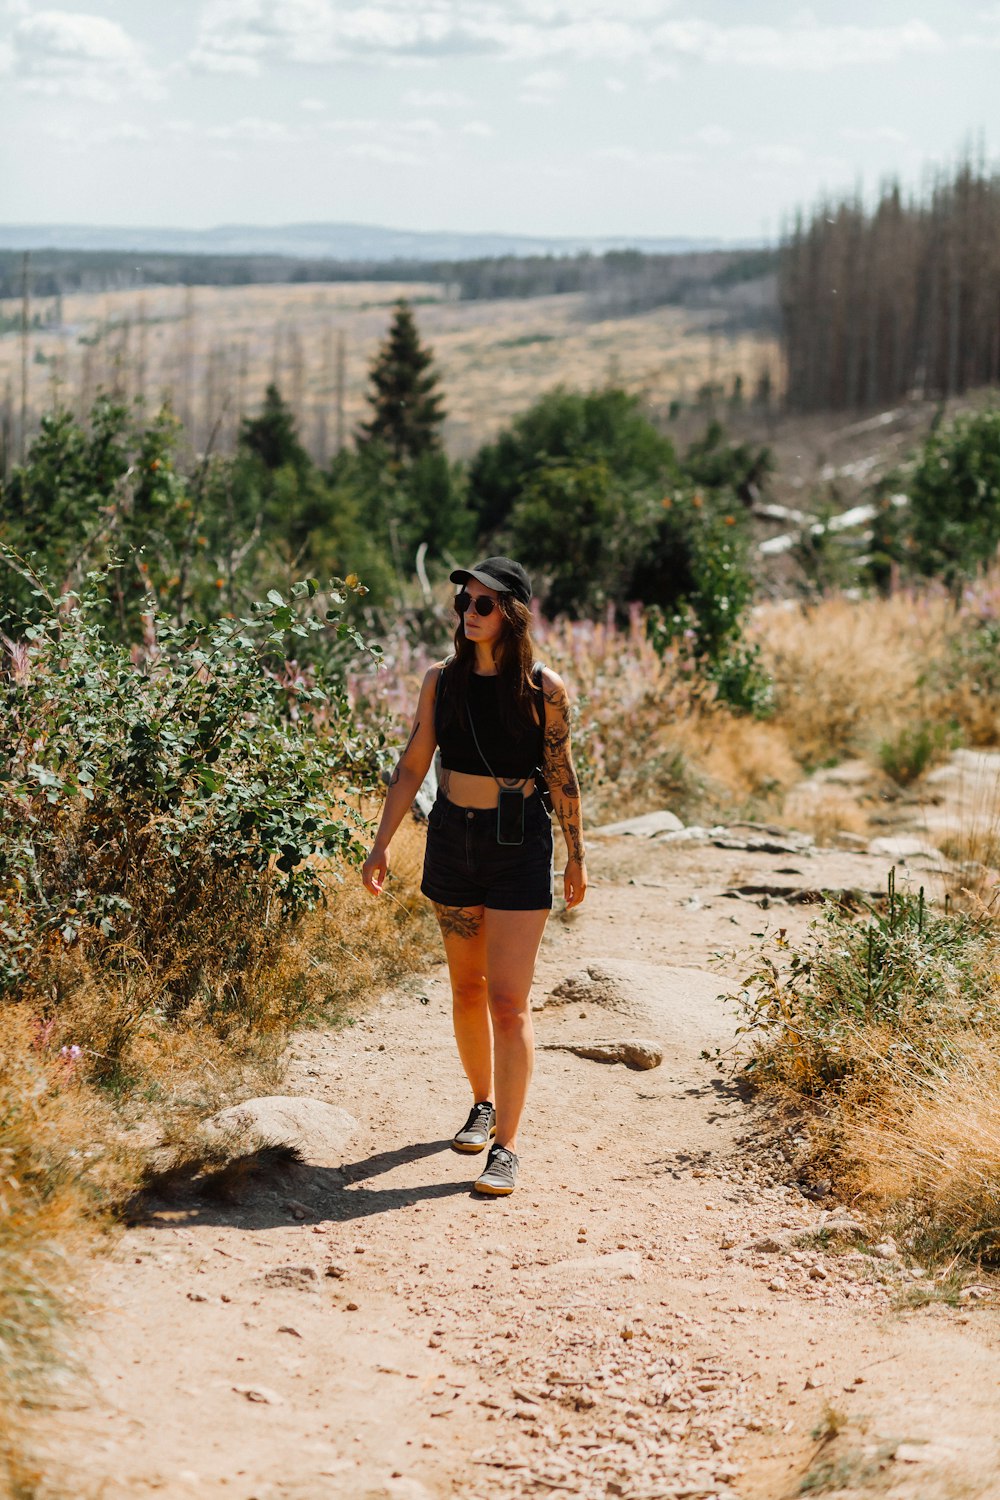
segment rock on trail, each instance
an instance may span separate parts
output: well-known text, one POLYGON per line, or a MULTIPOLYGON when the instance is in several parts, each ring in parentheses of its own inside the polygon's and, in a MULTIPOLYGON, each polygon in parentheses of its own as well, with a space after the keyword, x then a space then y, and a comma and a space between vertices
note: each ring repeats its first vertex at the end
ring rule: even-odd
POLYGON ((663 1061, 663 1050, 656 1042, 645 1039, 627 1038, 613 1041, 597 1041, 590 1043, 539 1043, 541 1050, 564 1050, 584 1059, 605 1063, 623 1063, 631 1069, 642 1071, 658 1067, 663 1061))
POLYGON ((256 1149, 262 1145, 287 1147, 295 1151, 305 1160, 317 1163, 336 1163, 343 1160, 345 1149, 358 1130, 358 1120, 344 1109, 308 1096, 260 1096, 229 1107, 211 1117, 203 1128, 209 1135, 222 1133, 234 1141, 246 1140, 249 1150, 256 1149))

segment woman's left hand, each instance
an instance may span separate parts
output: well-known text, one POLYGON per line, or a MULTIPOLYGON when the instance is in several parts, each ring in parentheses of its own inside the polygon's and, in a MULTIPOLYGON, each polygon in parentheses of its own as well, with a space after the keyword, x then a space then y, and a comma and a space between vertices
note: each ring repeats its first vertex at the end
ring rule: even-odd
POLYGON ((587 887, 587 874, 585 861, 581 859, 571 858, 567 862, 564 874, 564 895, 566 908, 570 909, 580 904, 584 899, 587 887))

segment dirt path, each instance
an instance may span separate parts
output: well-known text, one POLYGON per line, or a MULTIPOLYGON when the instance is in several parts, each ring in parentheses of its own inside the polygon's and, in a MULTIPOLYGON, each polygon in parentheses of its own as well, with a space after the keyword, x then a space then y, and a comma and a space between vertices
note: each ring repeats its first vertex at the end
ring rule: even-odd
POLYGON ((934 1304, 904 1314, 894 1310, 906 1273, 845 1240, 809 1239, 831 1216, 787 1182, 788 1165, 759 1146, 760 1117, 699 1053, 732 1037, 735 1015, 716 998, 727 977, 705 967, 714 951, 742 946, 764 924, 803 927, 814 909, 794 901, 764 912, 757 902, 822 885, 881 886, 885 861, 855 853, 762 852, 614 838, 594 843, 592 895, 577 918, 553 918, 545 936, 535 994, 540 1002, 570 974, 570 995, 537 1010, 539 1058, 516 1195, 482 1202, 468 1192, 476 1162, 446 1148, 468 1104, 449 1029, 446 976, 440 968, 383 1000, 353 1029, 297 1036, 288 1088, 346 1107, 360 1122, 345 1159, 297 1168, 282 1181, 258 1185, 238 1208, 196 1204, 129 1231, 93 1275, 88 1388, 53 1419, 62 1452, 73 1456, 74 1493, 112 1500, 159 1494, 289 1500, 520 1496, 739 1497, 764 1500, 796 1494, 805 1475, 839 1496, 885 1493, 910 1500, 1000 1495, 1000 1340, 995 1312, 934 1304), (662 1066, 642 1073, 585 1060, 548 1044, 626 1036, 653 1037, 664 1049, 662 1066), (722 896, 737 887, 770 887, 769 895, 722 896))

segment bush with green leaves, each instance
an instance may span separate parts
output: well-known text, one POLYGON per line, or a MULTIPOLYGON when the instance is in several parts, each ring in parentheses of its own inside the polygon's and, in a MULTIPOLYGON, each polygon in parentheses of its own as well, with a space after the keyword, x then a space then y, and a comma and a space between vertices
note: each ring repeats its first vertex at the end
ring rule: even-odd
POLYGON ((0 994, 34 996, 48 1004, 85 969, 136 978, 168 1013, 198 1001, 221 1020, 240 1015, 251 971, 269 937, 325 896, 326 861, 358 861, 363 855, 358 797, 377 785, 382 737, 352 716, 345 684, 346 670, 380 655, 342 616, 350 587, 338 582, 324 600, 312 580, 297 584, 288 600, 275 590, 245 617, 181 625, 149 609, 146 646, 137 652, 108 630, 108 570, 92 574, 78 593, 55 597, 5 548, 0 563, 32 587, 35 619, 18 640, 3 637, 5 691, 0 702, 0 994), (341 657, 324 679, 287 668, 287 657, 301 644, 334 637, 341 657))
POLYGON ((541 397, 494 440, 480 448, 469 467, 469 501, 482 537, 489 539, 507 524, 519 498, 540 472, 551 465, 601 467, 621 491, 669 485, 679 478, 674 448, 643 412, 639 399, 616 387, 580 393, 560 387, 541 397))
POLYGON ((533 573, 544 609, 550 616, 565 614, 577 620, 625 603, 637 552, 651 541, 656 517, 655 496, 622 480, 604 460, 580 457, 574 460, 552 461, 533 470, 509 517, 505 546, 533 573))
MULTIPOLYGON (((147 419, 138 403, 130 406, 102 395, 84 424, 64 409, 47 414, 24 462, 0 490, 0 540, 44 569, 58 590, 77 588, 86 573, 106 558, 109 548, 129 560, 129 566, 114 571, 106 580, 119 632, 134 639, 141 638, 143 604, 150 594, 175 608, 192 605, 193 561, 205 548, 200 512, 200 484, 179 473, 176 458, 181 426, 166 406, 147 419)), ((0 625, 9 630, 34 615, 36 599, 22 578, 5 579, 0 625)))
POLYGON ((936 426, 922 447, 910 471, 889 476, 879 487, 885 505, 875 527, 874 571, 881 581, 894 562, 919 575, 940 577, 950 585, 974 573, 993 557, 1000 545, 1000 407, 957 417, 952 423, 936 426), (903 488, 910 499, 907 507, 896 509, 889 504, 890 494, 903 488))
POLYGON ((753 593, 753 579, 747 563, 747 537, 740 513, 723 509, 717 497, 704 498, 700 493, 682 491, 665 502, 651 548, 639 566, 653 580, 662 557, 662 578, 666 579, 668 563, 674 563, 673 595, 665 589, 651 600, 647 618, 653 644, 661 651, 683 637, 696 669, 714 685, 719 699, 738 711, 765 717, 772 705, 772 686, 761 659, 760 648, 746 639, 745 628, 753 593))

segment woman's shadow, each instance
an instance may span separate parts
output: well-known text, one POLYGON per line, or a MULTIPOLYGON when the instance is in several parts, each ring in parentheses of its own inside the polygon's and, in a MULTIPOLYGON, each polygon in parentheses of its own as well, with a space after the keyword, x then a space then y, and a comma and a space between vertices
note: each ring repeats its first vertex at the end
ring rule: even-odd
POLYGON ((409 1186, 368 1187, 369 1181, 404 1165, 450 1150, 450 1140, 415 1142, 334 1168, 308 1164, 293 1147, 266 1145, 233 1160, 219 1170, 203 1170, 197 1162, 150 1177, 130 1204, 126 1217, 130 1223, 156 1227, 212 1225, 258 1230, 299 1223, 312 1225, 357 1221, 422 1202, 471 1193, 472 1181, 440 1181, 409 1186))

